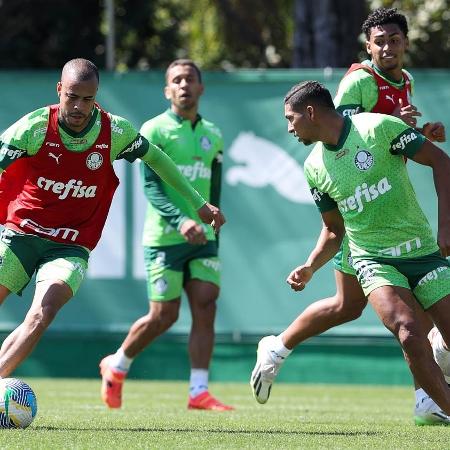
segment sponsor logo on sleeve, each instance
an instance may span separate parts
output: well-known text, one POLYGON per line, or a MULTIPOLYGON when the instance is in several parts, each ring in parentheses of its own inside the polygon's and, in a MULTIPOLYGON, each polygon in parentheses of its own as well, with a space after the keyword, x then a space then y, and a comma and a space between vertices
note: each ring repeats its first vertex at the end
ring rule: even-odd
POLYGON ((396 153, 400 150, 401 151, 405 149, 407 145, 417 139, 418 136, 417 133, 411 130, 406 130, 400 135, 391 142, 391 152, 395 154, 396 153))
POLYGON ((6 157, 10 159, 12 161, 17 159, 26 154, 26 150, 13 149, 5 147, 0 148, 0 157, 6 157))

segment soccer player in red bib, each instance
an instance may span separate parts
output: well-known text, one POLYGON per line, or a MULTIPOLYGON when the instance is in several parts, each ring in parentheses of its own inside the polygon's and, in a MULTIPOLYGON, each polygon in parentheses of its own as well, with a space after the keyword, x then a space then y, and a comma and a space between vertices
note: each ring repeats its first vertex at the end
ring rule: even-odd
POLYGON ((114 193, 119 183, 112 164, 117 158, 132 162, 139 158, 148 165, 192 204, 204 222, 211 224, 218 230, 225 220, 219 209, 206 202, 181 174, 172 160, 136 131, 128 120, 103 111, 95 102, 99 81, 98 69, 91 61, 79 58, 65 63, 57 88, 59 104, 41 108, 26 115, 6 130, 0 138, 0 219, 4 227, 0 237, 0 305, 11 292, 20 294, 35 273, 36 287, 31 306, 24 320, 4 341, 0 350, 0 377, 8 377, 31 352, 62 306, 75 295, 86 273, 90 253, 96 246, 101 236, 114 193))

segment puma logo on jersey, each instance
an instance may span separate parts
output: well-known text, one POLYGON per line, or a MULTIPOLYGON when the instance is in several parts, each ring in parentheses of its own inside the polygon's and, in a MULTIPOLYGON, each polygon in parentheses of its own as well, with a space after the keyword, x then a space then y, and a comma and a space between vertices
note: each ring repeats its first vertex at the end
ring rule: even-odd
POLYGON ((361 186, 357 186, 355 189, 354 195, 350 196, 349 197, 338 202, 339 209, 343 212, 345 212, 357 210, 358 214, 364 210, 364 202, 368 203, 371 202, 392 189, 392 187, 386 177, 376 183, 369 186, 365 182, 361 186))
POLYGON ((58 165, 59 163, 59 159, 62 155, 63 154, 59 154, 57 157, 54 153, 50 152, 49 151, 48 156, 54 158, 56 161, 58 165))
POLYGON ((395 99, 393 95, 391 96, 386 94, 385 96, 387 100, 390 100, 395 106, 395 99))

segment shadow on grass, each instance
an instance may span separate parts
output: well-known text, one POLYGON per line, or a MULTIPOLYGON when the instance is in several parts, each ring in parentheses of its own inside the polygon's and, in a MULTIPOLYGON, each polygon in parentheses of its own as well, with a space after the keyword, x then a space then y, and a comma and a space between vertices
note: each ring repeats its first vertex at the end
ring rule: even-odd
POLYGON ((277 435, 307 435, 330 436, 374 436, 382 434, 375 431, 350 431, 346 432, 334 431, 312 431, 290 430, 241 430, 219 429, 201 429, 179 428, 144 427, 128 428, 123 427, 97 428, 57 427, 55 426, 37 426, 32 428, 33 430, 40 431, 73 431, 118 432, 158 432, 195 433, 218 433, 243 435, 248 434, 277 435))

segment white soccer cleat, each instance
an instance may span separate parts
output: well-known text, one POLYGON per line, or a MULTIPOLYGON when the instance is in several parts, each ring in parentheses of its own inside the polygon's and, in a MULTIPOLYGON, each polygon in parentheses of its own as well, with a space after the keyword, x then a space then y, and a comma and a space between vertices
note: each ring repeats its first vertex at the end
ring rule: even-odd
POLYGON ((429 333, 428 336, 433 352, 434 359, 441 369, 444 375, 446 382, 450 384, 450 352, 443 347, 443 340, 440 331, 434 326, 429 333))
POLYGON ((270 395, 272 384, 279 371, 281 364, 284 359, 278 355, 272 350, 270 350, 271 344, 275 338, 275 336, 266 336, 259 341, 257 351, 257 361, 251 375, 250 383, 254 397, 261 405, 268 401, 270 395), (276 362, 276 359, 280 359, 282 362, 276 362))
POLYGON ((434 401, 429 396, 425 396, 415 405, 414 416, 414 420, 416 425, 450 425, 450 417, 446 415, 434 401))

